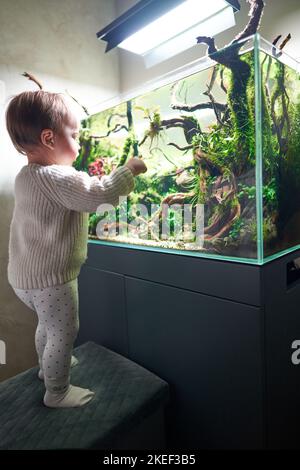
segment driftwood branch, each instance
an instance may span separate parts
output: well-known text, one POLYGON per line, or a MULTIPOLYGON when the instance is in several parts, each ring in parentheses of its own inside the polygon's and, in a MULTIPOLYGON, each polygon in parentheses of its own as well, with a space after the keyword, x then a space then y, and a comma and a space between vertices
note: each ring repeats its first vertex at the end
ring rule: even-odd
POLYGON ((127 131, 129 131, 128 130, 127 126, 118 124, 116 124, 116 126, 112 129, 109 130, 106 135, 98 136, 100 135, 92 135, 89 137, 96 139, 102 139, 107 137, 112 133, 116 133, 124 129, 127 131))
MULTIPOLYGON (((188 149, 193 147, 189 146, 192 145, 193 137, 197 134, 201 133, 201 129, 199 124, 197 120, 192 117, 183 115, 184 116, 167 119, 163 120, 157 125, 156 132, 157 136, 161 131, 173 128, 179 128, 183 129, 186 141, 189 144, 188 149)), ((148 138, 151 138, 152 141, 151 134, 148 130, 144 136, 142 140, 138 144, 139 146, 143 145, 148 138)))
POLYGON ((124 114, 116 113, 114 113, 110 115, 107 122, 107 127, 110 128, 112 119, 115 117, 125 118, 128 117, 124 114))
POLYGON ((150 136, 148 133, 146 133, 143 138, 139 143, 138 145, 140 146, 143 145, 150 136))
POLYGON ((176 144, 171 142, 172 143, 168 143, 169 146, 172 146, 181 151, 187 151, 193 149, 193 145, 189 145, 184 147, 180 147, 180 146, 176 144))
POLYGON ((224 79, 224 68, 222 65, 220 72, 220 84, 221 88, 224 92, 226 95, 228 91, 226 87, 225 88, 224 79))
POLYGON ((263 0, 247 0, 250 5, 250 10, 248 16, 250 16, 250 19, 244 30, 236 36, 236 38, 232 41, 231 45, 247 37, 256 33, 259 28, 262 17, 265 4, 263 0))
POLYGON ((193 112, 197 110, 206 109, 214 109, 214 106, 215 106, 216 109, 221 112, 225 112, 226 108, 226 104, 218 103, 216 101, 214 105, 210 102, 202 103, 198 103, 193 105, 189 105, 179 102, 176 96, 177 94, 178 84, 180 83, 176 82, 178 83, 173 84, 171 90, 171 108, 175 110, 178 110, 186 112, 193 112))
POLYGON ((279 47, 281 51, 282 49, 283 51, 283 49, 286 45, 291 39, 291 35, 290 32, 284 40, 279 47))
POLYGON ((248 0, 248 3, 251 5, 249 13, 250 19, 248 23, 242 32, 238 34, 232 42, 222 51, 218 51, 216 47, 214 38, 209 37, 205 36, 201 36, 197 37, 197 43, 202 44, 206 44, 208 47, 208 55, 212 57, 215 61, 227 67, 232 69, 233 65, 232 63, 234 62, 236 66, 236 61, 238 57, 238 50, 242 47, 242 43, 238 44, 236 48, 232 48, 227 49, 228 46, 231 46, 246 38, 247 37, 256 33, 259 27, 265 5, 263 0, 248 0))
POLYGON ((218 52, 215 45, 215 39, 210 37, 204 36, 200 36, 196 38, 198 44, 206 44, 208 47, 208 54, 209 56, 217 52, 218 52))
POLYGON ((169 163, 171 163, 174 167, 178 167, 177 166, 173 161, 169 159, 167 155, 164 153, 162 149, 158 147, 155 147, 150 150, 151 155, 154 151, 159 151, 169 163))
POLYGON ((89 116, 89 113, 86 107, 80 103, 79 102, 76 98, 69 93, 67 89, 65 89, 65 91, 70 97, 71 98, 81 107, 87 116, 89 116))
POLYGON ((208 90, 206 90, 210 93, 215 83, 217 76, 218 71, 218 67, 216 66, 214 67, 213 67, 210 80, 208 87, 208 90))
POLYGON ((279 47, 279 52, 277 52, 276 47, 275 47, 279 40, 282 36, 280 34, 273 42, 272 55, 277 58, 278 58, 282 55, 282 51, 283 49, 290 40, 291 38, 291 34, 288 34, 279 47))
POLYGON ((41 83, 31 74, 26 72, 22 72, 24 73, 22 75, 32 81, 37 84, 41 91, 43 88, 43 87, 41 83))
MULTIPOLYGON (((23 72, 23 74, 22 75, 32 81, 37 84, 40 90, 43 90, 43 87, 40 81, 33 75, 27 72, 23 72)), ((89 115, 89 113, 86 107, 81 104, 76 98, 69 93, 67 89, 65 91, 67 95, 75 101, 83 110, 86 114, 88 117, 89 115)))
POLYGON ((221 116, 219 111, 216 105, 216 102, 208 86, 208 90, 202 94, 204 94, 207 95, 209 98, 217 120, 220 125, 223 126, 224 124, 221 119, 221 116))
MULTIPOLYGON (((262 63, 262 67, 263 67, 267 59, 269 61, 268 62, 265 80, 265 86, 266 94, 269 104, 271 105, 270 91, 269 88, 269 78, 271 69, 272 61, 272 56, 270 56, 266 55, 262 63)), ((282 36, 283 35, 278 35, 273 41, 272 43, 273 47, 272 51, 272 55, 275 56, 279 57, 281 54, 281 52, 277 53, 276 49, 276 45, 277 45, 282 36)), ((282 50, 291 38, 291 37, 290 33, 284 40, 279 47, 280 51, 282 51, 282 50)), ((289 100, 288 96, 287 95, 287 100, 289 100)))

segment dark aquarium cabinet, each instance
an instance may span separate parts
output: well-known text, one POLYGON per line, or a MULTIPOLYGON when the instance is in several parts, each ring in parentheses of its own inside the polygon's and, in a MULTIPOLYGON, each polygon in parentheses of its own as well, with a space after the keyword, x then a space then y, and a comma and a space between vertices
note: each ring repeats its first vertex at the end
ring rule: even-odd
POLYGON ((170 385, 171 399, 166 412, 168 444, 170 448, 216 449, 263 448, 299 448, 300 394, 300 100, 299 63, 256 35, 181 69, 103 109, 83 122, 80 154, 75 164, 78 169, 102 178, 133 156, 143 155, 149 171, 137 178, 133 192, 115 208, 105 206, 90 214, 88 258, 80 274, 80 311, 81 325, 77 344, 92 340, 128 357, 166 380, 170 385))
POLYGON ((166 417, 168 446, 178 448, 216 449, 263 448, 299 448, 300 394, 300 270, 297 265, 300 250, 285 255, 261 266, 185 256, 167 253, 94 243, 90 243, 87 262, 82 269, 79 280, 80 292, 80 329, 77 344, 92 340, 129 358, 166 380, 170 384, 171 398, 166 417))

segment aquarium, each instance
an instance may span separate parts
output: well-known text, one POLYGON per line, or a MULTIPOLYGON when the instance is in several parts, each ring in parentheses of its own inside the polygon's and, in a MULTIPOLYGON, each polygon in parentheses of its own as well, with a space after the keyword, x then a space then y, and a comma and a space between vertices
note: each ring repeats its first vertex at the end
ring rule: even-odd
POLYGON ((80 153, 74 166, 100 178, 122 165, 131 157, 142 155, 149 171, 135 178, 135 188, 127 198, 121 198, 118 208, 100 208, 89 216, 89 238, 91 242, 195 256, 261 264, 299 247, 300 237, 300 88, 299 63, 256 34, 238 43, 202 58, 123 97, 83 121, 80 137, 80 153))

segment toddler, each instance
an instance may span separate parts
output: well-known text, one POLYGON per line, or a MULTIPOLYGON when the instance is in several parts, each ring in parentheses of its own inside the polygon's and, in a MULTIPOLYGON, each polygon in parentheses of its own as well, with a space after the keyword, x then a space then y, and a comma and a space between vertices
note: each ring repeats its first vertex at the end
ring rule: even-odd
POLYGON ((95 212, 100 204, 109 203, 116 206, 120 196, 128 195, 134 187, 134 177, 148 169, 140 158, 132 158, 123 166, 112 171, 110 175, 99 178, 75 169, 72 165, 77 156, 79 148, 78 139, 80 123, 68 97, 59 93, 53 93, 42 91, 24 92, 16 96, 10 101, 6 113, 6 123, 9 134, 16 149, 28 157, 28 164, 23 167, 17 175, 15 181, 15 206, 10 229, 8 279, 17 296, 29 307, 37 313, 38 323, 35 335, 35 344, 40 367, 39 378, 44 380, 46 390, 43 401, 46 406, 54 408, 61 407, 77 407, 87 404, 93 397, 95 392, 70 384, 70 367, 76 365, 77 360, 72 354, 73 344, 79 329, 77 276, 87 256, 88 218, 89 212, 95 212))

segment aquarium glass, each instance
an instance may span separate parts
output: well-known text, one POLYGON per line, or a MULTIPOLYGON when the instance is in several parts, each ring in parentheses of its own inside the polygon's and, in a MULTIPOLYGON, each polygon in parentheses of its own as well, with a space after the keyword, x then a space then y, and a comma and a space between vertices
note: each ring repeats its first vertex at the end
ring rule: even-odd
POLYGON ((256 35, 212 54, 161 78, 155 83, 148 83, 143 88, 120 98, 118 102, 83 120, 80 138, 80 153, 75 163, 75 167, 101 179, 118 167, 124 165, 129 158, 142 156, 148 168, 146 173, 135 178, 135 188, 129 196, 122 198, 117 208, 101 207, 89 217, 89 238, 92 243, 113 244, 130 248, 163 251, 179 254, 261 264, 295 247, 299 243, 300 223, 297 224, 298 208, 298 190, 300 186, 300 116, 298 63, 256 35))
POLYGON ((263 195, 262 210, 263 218, 262 223, 263 253, 265 262, 299 247, 300 239, 300 207, 298 195, 300 188, 300 86, 299 63, 261 38, 260 43, 260 63, 262 75, 261 126, 262 153, 263 157, 262 164, 262 191, 263 195))

